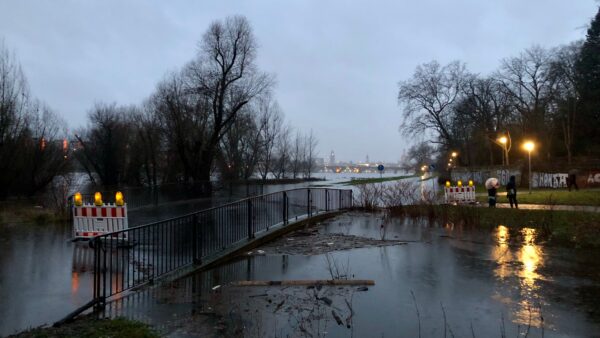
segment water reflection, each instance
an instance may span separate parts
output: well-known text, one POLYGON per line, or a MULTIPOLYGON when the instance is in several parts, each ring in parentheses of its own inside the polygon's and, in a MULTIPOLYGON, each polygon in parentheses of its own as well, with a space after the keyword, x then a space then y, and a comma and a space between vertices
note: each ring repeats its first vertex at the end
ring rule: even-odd
POLYGON ((532 228, 524 228, 515 233, 514 238, 511 238, 511 232, 509 228, 500 224, 496 229, 495 238, 497 244, 492 253, 493 258, 496 262, 497 266, 494 272, 496 276, 501 280, 515 276, 519 277, 519 291, 517 304, 514 314, 516 322, 525 325, 531 325, 539 328, 542 324, 541 313, 541 304, 543 304, 543 300, 540 293, 540 281, 544 278, 538 273, 538 269, 544 264, 543 253, 543 248, 535 243, 537 234, 537 230, 532 228))

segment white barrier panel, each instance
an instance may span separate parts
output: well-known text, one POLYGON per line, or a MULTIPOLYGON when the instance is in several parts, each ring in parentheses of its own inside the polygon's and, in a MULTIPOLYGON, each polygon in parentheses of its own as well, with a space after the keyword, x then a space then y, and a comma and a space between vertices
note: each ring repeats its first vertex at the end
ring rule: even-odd
POLYGON ((89 239, 93 237, 107 233, 128 229, 127 209, 126 205, 122 206, 117 206, 113 204, 106 204, 99 206, 89 204, 81 206, 74 206, 73 211, 73 234, 75 239, 89 239))
POLYGON ((444 187, 445 197, 445 203, 449 204, 450 203, 476 203, 475 186, 468 186, 464 187, 444 187))

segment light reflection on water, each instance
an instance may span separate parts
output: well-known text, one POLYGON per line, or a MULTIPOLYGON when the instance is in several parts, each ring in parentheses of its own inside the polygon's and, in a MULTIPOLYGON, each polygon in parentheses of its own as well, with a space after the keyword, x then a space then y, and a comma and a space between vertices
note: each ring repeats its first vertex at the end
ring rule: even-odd
POLYGON ((501 280, 515 276, 519 279, 519 288, 520 300, 514 313, 515 318, 517 322, 523 325, 531 325, 539 328, 542 324, 541 306, 545 303, 540 291, 540 282, 543 278, 538 272, 539 268, 544 265, 544 256, 543 247, 536 244, 537 229, 531 228, 524 228, 519 231, 519 237, 512 240, 509 228, 503 225, 499 225, 496 229, 495 237, 497 244, 492 253, 493 258, 496 262, 497 266, 494 272, 496 276, 501 280), (514 250, 514 246, 518 246, 518 249, 514 250))

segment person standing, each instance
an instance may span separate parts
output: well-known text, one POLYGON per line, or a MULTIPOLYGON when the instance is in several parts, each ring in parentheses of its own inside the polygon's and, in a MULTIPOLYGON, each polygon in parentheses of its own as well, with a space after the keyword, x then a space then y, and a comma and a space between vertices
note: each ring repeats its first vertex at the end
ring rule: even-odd
POLYGON ((490 208, 495 208, 496 206, 496 195, 497 191, 496 186, 492 186, 492 187, 488 189, 488 203, 490 208))
POLYGON ((568 174, 568 181, 567 179, 568 186, 568 190, 571 191, 571 187, 574 187, 576 191, 578 191, 577 178, 577 170, 575 169, 571 169, 568 174))
POLYGON ((513 208, 514 203, 514 207, 518 209, 517 194, 516 183, 516 179, 514 175, 509 177, 509 181, 506 187, 508 200, 510 204, 510 207, 513 208))

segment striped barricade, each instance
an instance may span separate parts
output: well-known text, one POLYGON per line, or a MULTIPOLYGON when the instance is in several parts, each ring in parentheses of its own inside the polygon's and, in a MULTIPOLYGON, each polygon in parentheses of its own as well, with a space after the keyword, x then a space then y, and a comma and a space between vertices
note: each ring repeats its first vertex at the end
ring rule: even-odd
POLYGON ((445 203, 449 204, 454 203, 476 203, 475 186, 457 187, 459 186, 453 186, 444 188, 445 196, 445 203))
POLYGON ((126 205, 120 206, 113 204, 104 204, 100 206, 89 204, 79 206, 73 206, 73 234, 75 239, 89 239, 93 237, 107 233, 123 230, 128 228, 127 209, 126 205))

